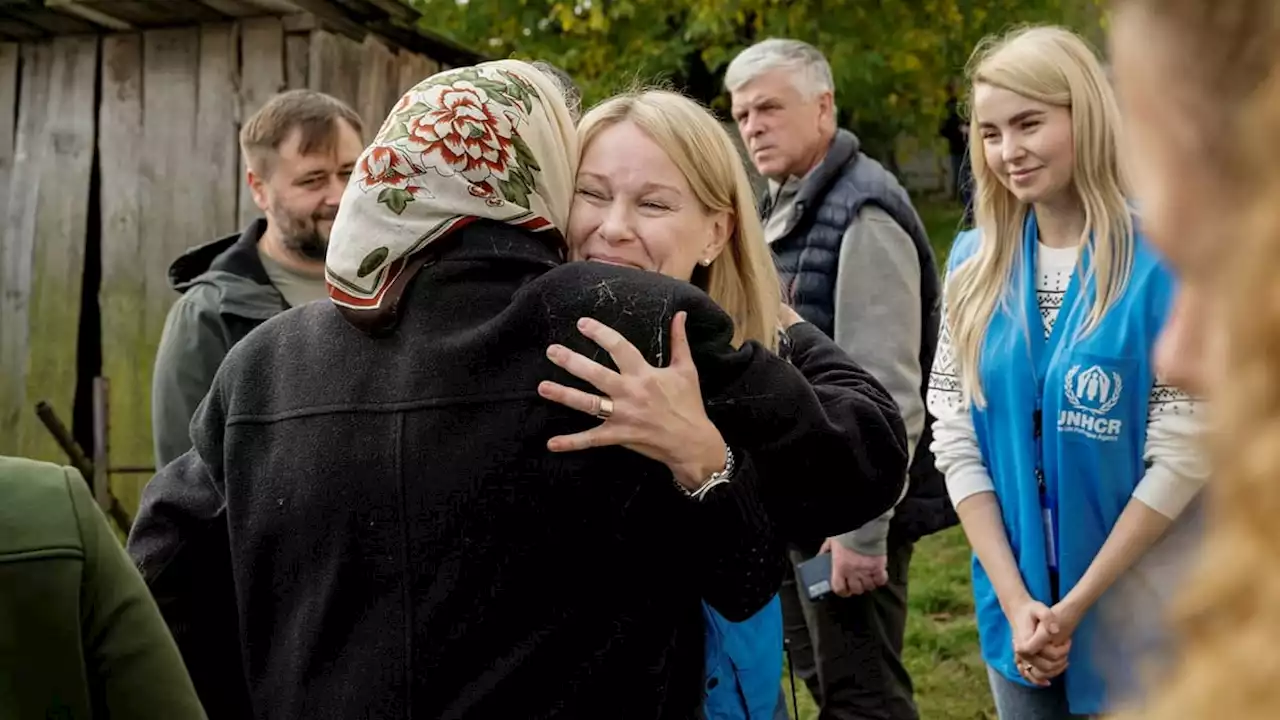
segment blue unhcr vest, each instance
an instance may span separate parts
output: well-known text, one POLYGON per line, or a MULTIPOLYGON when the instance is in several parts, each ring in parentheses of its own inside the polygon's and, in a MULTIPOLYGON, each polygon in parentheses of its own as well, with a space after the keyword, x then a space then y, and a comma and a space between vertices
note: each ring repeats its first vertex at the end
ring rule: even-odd
POLYGON ((705 720, 772 720, 778 706, 780 685, 783 668, 783 624, 780 598, 776 595, 767 605, 750 618, 738 623, 730 622, 704 602, 703 611, 707 629, 706 638, 705 696, 703 710, 705 720))
MULTIPOLYGON (((1028 214, 1019 258, 1007 294, 992 318, 981 349, 979 373, 987 405, 971 412, 982 457, 993 482, 1012 551, 1030 595, 1051 607, 1059 598, 1051 595, 1051 567, 1055 567, 1061 596, 1074 587, 1097 554, 1145 472, 1144 453, 1149 397, 1154 380, 1151 354, 1172 302, 1174 279, 1142 237, 1135 238, 1133 266, 1126 289, 1091 332, 1081 335, 1095 291, 1091 273, 1073 275, 1051 336, 1045 339, 1035 294, 1035 258, 1039 234, 1033 213, 1028 214)), ((1076 628, 1064 682, 1071 713, 1093 715, 1109 710, 1106 683, 1094 660, 1097 619, 1091 610, 1076 628)), ((975 555, 972 566, 977 618, 984 660, 1008 680, 1025 684, 1014 665, 1011 631, 991 583, 975 555)), ((948 273, 976 252, 981 238, 973 229, 957 237, 948 273)), ((1082 247, 1080 267, 1089 268, 1090 247, 1082 247)))

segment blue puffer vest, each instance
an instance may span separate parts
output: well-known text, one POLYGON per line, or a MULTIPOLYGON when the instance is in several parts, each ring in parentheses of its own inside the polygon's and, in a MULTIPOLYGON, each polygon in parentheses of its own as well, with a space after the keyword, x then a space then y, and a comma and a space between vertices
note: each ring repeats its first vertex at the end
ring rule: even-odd
MULTIPOLYGON (((846 130, 838 130, 824 160, 805 178, 795 200, 795 211, 789 226, 771 245, 787 298, 800 315, 830 336, 834 335, 834 296, 840 250, 844 234, 865 204, 880 206, 911 237, 919 259, 922 318, 921 358, 923 398, 936 347, 941 314, 940 283, 934 256, 926 231, 908 196, 896 178, 878 162, 861 152, 858 137, 846 130)), ((928 416, 909 471, 910 483, 908 494, 898 506, 891 523, 890 542, 910 542, 956 524, 958 520, 947 496, 943 477, 936 469, 930 448, 932 418, 928 416)), ((765 197, 760 214, 767 219, 772 210, 770 197, 765 197)))

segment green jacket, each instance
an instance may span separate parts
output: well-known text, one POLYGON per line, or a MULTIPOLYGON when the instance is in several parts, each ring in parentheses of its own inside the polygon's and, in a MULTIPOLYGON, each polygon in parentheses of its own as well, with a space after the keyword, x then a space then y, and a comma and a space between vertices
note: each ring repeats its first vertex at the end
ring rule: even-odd
POLYGON ((0 719, 55 718, 62 720, 204 719, 205 715, 176 646, 146 586, 92 498, 86 483, 74 469, 22 459, 0 457, 0 719))
POLYGON ((161 468, 190 449, 189 424, 199 404, 203 400, 222 361, 233 345, 264 321, 289 308, 283 297, 271 283, 258 257, 257 244, 266 228, 266 220, 258 219, 242 232, 193 249, 176 259, 169 269, 169 284, 182 295, 169 310, 157 352, 152 379, 152 422, 156 468, 161 468))

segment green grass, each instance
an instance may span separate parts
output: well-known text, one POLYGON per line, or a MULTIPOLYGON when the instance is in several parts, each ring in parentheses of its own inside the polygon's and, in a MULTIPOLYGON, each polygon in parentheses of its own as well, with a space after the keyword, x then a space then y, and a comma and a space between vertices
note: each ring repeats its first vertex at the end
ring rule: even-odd
MULTIPOLYGON (((915 697, 922 720, 986 720, 995 718, 984 665, 980 657, 969 573, 970 550, 961 529, 956 527, 922 540, 915 547, 909 583, 909 612, 904 659, 915 685, 915 697)), ((940 268, 944 267, 951 242, 960 226, 961 210, 952 203, 917 201, 917 207, 931 238, 940 268)), ((798 693, 801 720, 817 720, 817 710, 807 690, 801 687, 798 693)), ((789 675, 784 674, 784 684, 790 702, 789 675)))
POLYGON ((952 202, 926 201, 916 200, 916 208, 924 224, 933 246, 940 272, 945 268, 945 262, 951 244, 959 230, 963 213, 958 204, 952 202))
MULTIPOLYGON (((979 650, 969 572, 969 548, 961 529, 956 527, 921 540, 916 546, 912 562, 909 586, 909 613, 905 644, 904 661, 915 685, 915 697, 921 720, 993 720, 995 715, 979 650)), ((818 713, 810 695, 802 684, 797 695, 800 713, 798 720, 816 720, 818 713)), ((783 682, 790 708, 790 676, 784 672, 783 682)))
POLYGON ((920 717, 932 720, 982 720, 995 717, 987 682, 985 666, 980 657, 970 581, 970 552, 962 530, 956 527, 918 542, 913 558, 909 586, 909 609, 904 661, 913 678, 920 717))

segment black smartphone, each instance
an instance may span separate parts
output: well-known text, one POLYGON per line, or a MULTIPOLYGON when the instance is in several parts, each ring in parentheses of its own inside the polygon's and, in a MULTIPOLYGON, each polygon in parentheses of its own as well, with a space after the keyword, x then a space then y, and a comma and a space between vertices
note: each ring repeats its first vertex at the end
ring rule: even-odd
POLYGON ((821 553, 813 558, 802 563, 797 566, 800 581, 808 597, 812 600, 820 599, 831 592, 832 554, 828 553, 821 553))

